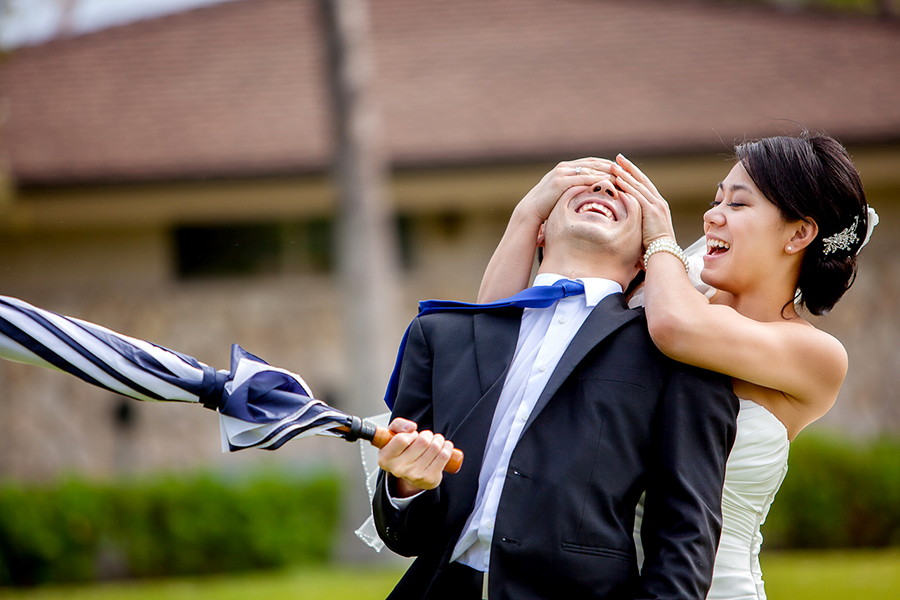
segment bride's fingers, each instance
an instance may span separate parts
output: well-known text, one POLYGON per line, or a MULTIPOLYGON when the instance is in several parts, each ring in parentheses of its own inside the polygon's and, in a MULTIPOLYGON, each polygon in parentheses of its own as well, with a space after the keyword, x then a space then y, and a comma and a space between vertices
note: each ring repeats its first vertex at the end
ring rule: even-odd
POLYGON ((568 176, 563 176, 560 180, 565 186, 570 187, 575 185, 591 187, 603 181, 609 181, 615 184, 615 174, 588 169, 583 169, 579 172, 568 176))
POLYGON ((638 205, 640 209, 643 221, 643 215, 653 209, 652 207, 643 197, 630 194, 624 191, 620 191, 620 196, 638 205))
POLYGON ((613 175, 627 179, 635 186, 643 186, 649 190, 652 185, 646 177, 635 167, 629 163, 621 164, 616 163, 612 168, 613 175))
POLYGON ((648 177, 633 163, 621 154, 618 154, 616 158, 616 165, 620 168, 634 177, 638 181, 643 184, 654 194, 659 195, 659 193, 649 177, 648 177))
POLYGON ((560 162, 544 179, 558 189, 565 188, 575 185, 590 185, 602 179, 611 179, 613 175, 612 170, 614 166, 614 162, 604 159, 587 158, 574 161, 560 162))
POLYGON ((606 168, 615 164, 615 161, 609 159, 597 157, 585 157, 567 162, 574 166, 582 165, 580 166, 589 166, 595 168, 606 168))
MULTIPOLYGON (((671 220, 671 214, 669 206, 665 201, 653 196, 649 196, 637 190, 632 186, 623 180, 620 184, 626 194, 635 199, 641 207, 645 228, 652 222, 660 224, 667 223, 671 220)), ((658 225, 651 225, 650 230, 660 226, 658 225)))
POLYGON ((634 173, 630 172, 627 168, 617 164, 612 169, 613 175, 617 177, 618 180, 622 180, 628 182, 633 187, 640 190, 647 195, 659 195, 653 193, 648 185, 637 177, 634 173))
POLYGON ((633 201, 640 205, 642 212, 643 212, 652 207, 642 195, 637 195, 631 194, 623 190, 619 193, 624 197, 633 201))
POLYGON ((646 201, 652 205, 658 204, 668 208, 668 203, 656 192, 627 174, 619 174, 616 179, 616 185, 625 190, 630 191, 633 195, 637 194, 643 196, 646 201))
POLYGON ((618 154, 615 161, 617 165, 631 173, 642 180, 650 182, 649 178, 642 172, 640 168, 628 159, 623 154, 618 154))
POLYGON ((585 176, 604 174, 611 175, 616 162, 606 159, 590 157, 565 162, 560 165, 565 165, 571 174, 585 176))
POLYGON ((636 181, 635 184, 620 176, 616 178, 616 184, 619 188, 639 201, 642 206, 652 206, 652 195, 648 194, 646 189, 642 190, 637 187, 636 181))

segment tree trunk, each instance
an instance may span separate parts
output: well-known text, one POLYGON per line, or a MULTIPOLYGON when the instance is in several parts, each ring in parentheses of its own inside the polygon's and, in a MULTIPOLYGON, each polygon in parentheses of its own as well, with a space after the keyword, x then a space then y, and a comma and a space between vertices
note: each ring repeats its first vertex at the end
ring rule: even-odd
POLYGON ((66 38, 73 37, 76 32, 74 17, 74 11, 79 0, 56 0, 60 7, 60 17, 58 23, 55 38, 66 38))
MULTIPOLYGON (((386 188, 389 172, 387 157, 381 141, 380 116, 372 91, 373 63, 366 0, 320 0, 328 38, 331 88, 337 137, 336 171, 340 198, 338 204, 338 266, 344 301, 348 370, 341 408, 364 417, 387 410, 382 400, 402 331, 397 320, 398 248, 396 226, 392 209, 386 204, 386 188)), ((345 537, 339 541, 339 553, 346 558, 375 557, 359 540, 346 536, 368 516, 368 505, 361 468, 356 461, 351 470, 345 505, 345 537)))

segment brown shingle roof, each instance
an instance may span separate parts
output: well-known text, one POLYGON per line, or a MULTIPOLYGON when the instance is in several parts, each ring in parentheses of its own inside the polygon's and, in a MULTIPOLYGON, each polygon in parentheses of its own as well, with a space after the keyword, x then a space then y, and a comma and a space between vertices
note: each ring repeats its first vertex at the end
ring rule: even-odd
MULTIPOLYGON (((378 77, 376 87, 384 114, 385 140, 395 163, 412 166, 518 160, 618 151, 667 152, 720 149, 776 118, 797 119, 811 128, 823 128, 847 141, 900 140, 900 25, 892 22, 717 3, 638 0, 456 0, 444 3, 415 0, 371 0, 378 77)), ((314 0, 237 0, 17 51, 0 66, 0 94, 8 100, 9 117, 0 127, 0 149, 8 155, 16 177, 23 183, 258 175, 323 169, 332 149, 322 33, 314 0)))

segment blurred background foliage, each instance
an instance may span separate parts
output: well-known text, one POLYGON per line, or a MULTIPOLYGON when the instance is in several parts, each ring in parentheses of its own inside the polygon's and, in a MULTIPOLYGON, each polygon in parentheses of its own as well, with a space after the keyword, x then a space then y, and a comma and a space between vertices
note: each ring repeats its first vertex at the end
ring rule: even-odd
MULTIPOLYGON (((48 485, 8 482, 0 484, 0 585, 10 586, 91 581, 102 579, 184 576, 325 564, 332 556, 341 490, 338 475, 322 474, 300 478, 279 471, 235 478, 206 474, 160 476, 154 479, 101 482, 70 478, 48 485)), ((788 475, 763 528, 765 553, 777 549, 823 549, 900 547, 900 438, 886 438, 863 442, 835 434, 817 432, 803 435, 792 444, 788 475)))
POLYGON ((721 2, 753 4, 766 4, 779 6, 783 8, 796 10, 807 9, 821 9, 856 12, 868 14, 896 15, 900 4, 897 0, 717 0, 721 2))
POLYGON ((29 585, 130 577, 154 577, 206 574, 298 565, 322 564, 330 558, 337 522, 340 490, 337 475, 323 474, 301 478, 276 472, 228 479, 215 474, 183 475, 100 483, 72 478, 50 485, 25 484, 9 482, 0 484, 0 585, 29 585))
POLYGON ((884 438, 862 442, 852 441, 839 435, 816 432, 802 435, 791 445, 788 474, 776 498, 762 531, 764 538, 764 549, 783 548, 834 548, 900 546, 900 438, 884 438))

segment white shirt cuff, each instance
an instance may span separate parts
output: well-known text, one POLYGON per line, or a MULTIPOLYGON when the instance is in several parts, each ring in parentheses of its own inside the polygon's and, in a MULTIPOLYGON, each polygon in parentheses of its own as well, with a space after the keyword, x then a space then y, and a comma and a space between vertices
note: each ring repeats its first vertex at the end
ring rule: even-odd
POLYGON ((396 509, 401 511, 406 509, 412 501, 422 494, 426 490, 423 490, 411 496, 403 498, 396 498, 392 496, 388 488, 387 494, 390 504, 396 509))

